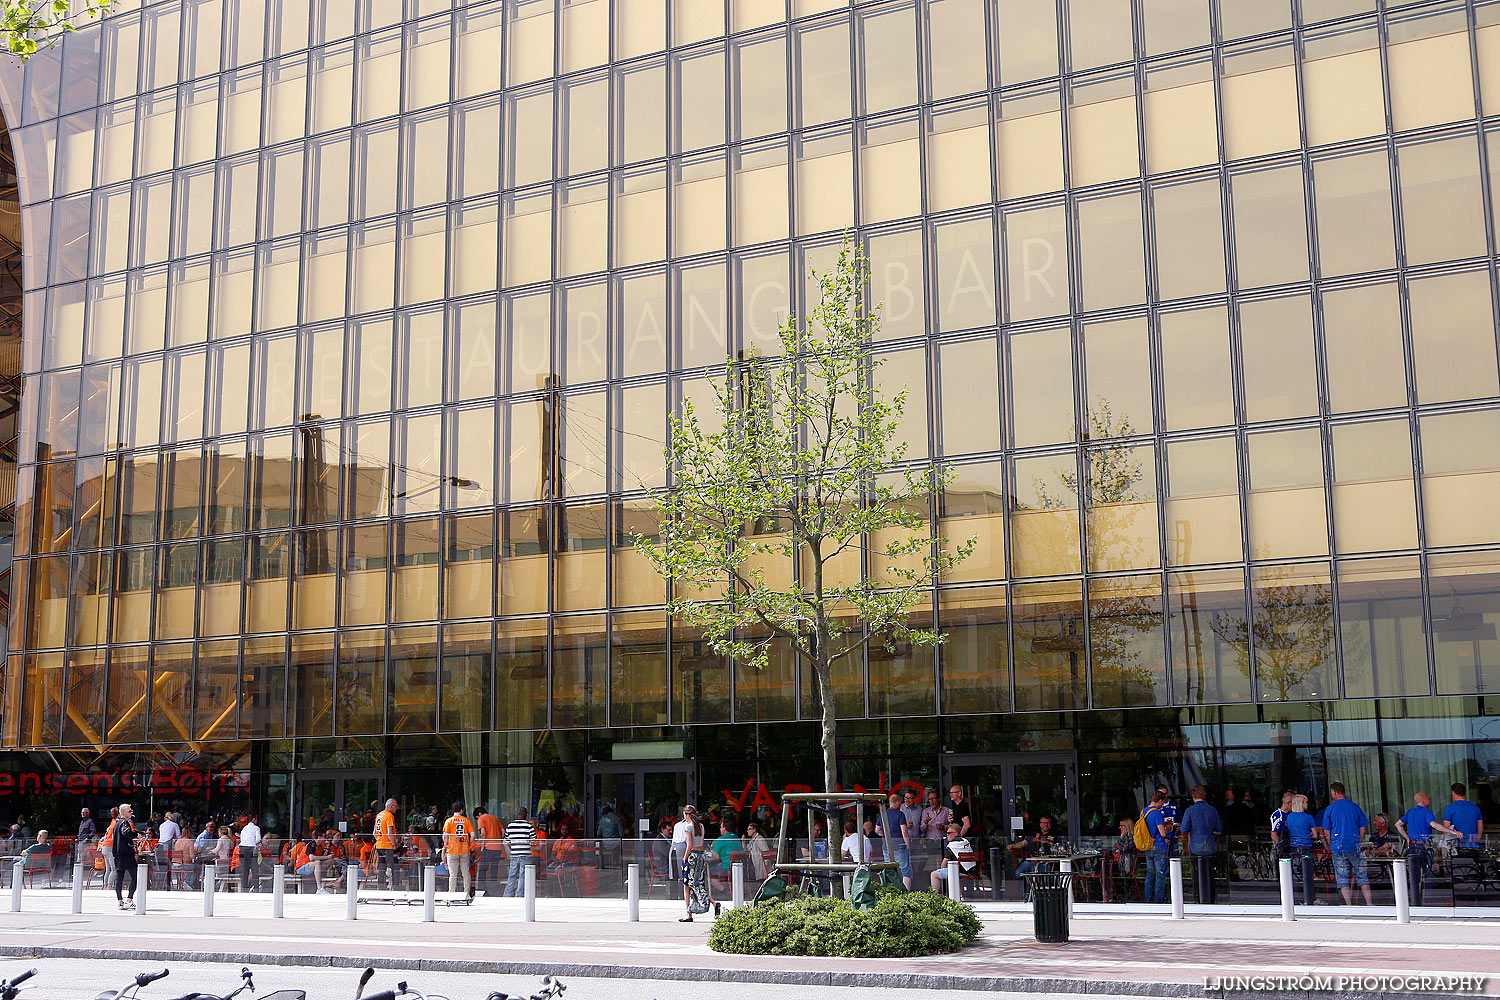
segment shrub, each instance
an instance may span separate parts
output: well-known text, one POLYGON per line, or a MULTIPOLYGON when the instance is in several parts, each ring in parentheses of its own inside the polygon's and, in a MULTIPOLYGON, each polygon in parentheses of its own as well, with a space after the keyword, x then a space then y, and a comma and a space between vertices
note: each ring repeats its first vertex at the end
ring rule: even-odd
POLYGON ((925 892, 903 893, 883 892, 872 910, 857 911, 846 900, 796 895, 784 903, 769 902, 731 910, 716 921, 709 939, 710 948, 725 953, 859 957, 909 957, 956 951, 977 937, 981 925, 972 908, 937 894, 925 892))

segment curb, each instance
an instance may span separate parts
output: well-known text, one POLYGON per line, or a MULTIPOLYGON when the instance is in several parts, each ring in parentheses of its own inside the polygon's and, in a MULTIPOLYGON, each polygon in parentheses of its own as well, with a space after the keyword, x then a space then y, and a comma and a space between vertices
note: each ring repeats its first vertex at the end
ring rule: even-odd
MULTIPOLYGON (((21 957, 105 959, 141 961, 156 965, 175 962, 221 962, 245 965, 360 969, 373 964, 382 969, 456 973, 705 982, 725 982, 840 987, 930 989, 1017 993, 1182 998, 1213 998, 1217 1000, 1371 1000, 1411 1000, 1414 994, 1389 992, 1209 991, 1200 983, 1180 983, 1034 977, 1005 977, 869 972, 774 970, 701 967, 663 967, 578 963, 509 962, 449 959, 386 959, 375 961, 356 956, 174 951, 134 948, 40 947, 0 944, 0 956, 21 957)), ((1470 1000, 1482 994, 1433 994, 1420 994, 1421 1000, 1470 1000)))

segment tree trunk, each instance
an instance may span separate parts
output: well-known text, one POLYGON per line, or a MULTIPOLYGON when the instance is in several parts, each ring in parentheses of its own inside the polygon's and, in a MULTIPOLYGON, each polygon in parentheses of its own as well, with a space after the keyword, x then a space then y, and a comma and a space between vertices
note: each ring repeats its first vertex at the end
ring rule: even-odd
MULTIPOLYGON (((827 644, 820 636, 815 647, 815 667, 821 711, 821 743, 823 762, 825 791, 831 795, 839 792, 836 749, 836 707, 831 680, 831 665, 826 654, 827 644)), ((839 848, 841 841, 840 816, 835 799, 824 804, 828 809, 825 829, 829 864, 840 860, 839 848)), ((835 878, 834 896, 842 896, 842 881, 835 878)))

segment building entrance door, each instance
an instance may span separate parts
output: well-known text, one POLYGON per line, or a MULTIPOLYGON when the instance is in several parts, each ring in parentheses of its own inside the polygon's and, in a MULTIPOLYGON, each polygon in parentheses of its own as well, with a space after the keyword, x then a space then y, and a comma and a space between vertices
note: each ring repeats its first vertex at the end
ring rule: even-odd
POLYGON ((621 836, 628 839, 645 839, 653 836, 661 819, 679 819, 683 807, 692 801, 695 794, 694 765, 681 761, 655 762, 636 762, 590 763, 587 784, 586 808, 588 837, 599 836, 600 825, 607 809, 618 821, 621 836))
POLYGON ((1021 753, 993 755, 956 755, 944 760, 944 804, 952 805, 946 791, 959 785, 970 808, 972 820, 969 836, 979 850, 1003 846, 1035 833, 1041 815, 1052 817, 1054 837, 1059 841, 1075 843, 1080 832, 1076 756, 1071 753, 1021 753))
POLYGON ((335 829, 347 834, 371 832, 375 815, 384 807, 384 773, 377 770, 365 770, 329 773, 299 778, 296 815, 298 824, 297 834, 306 835, 326 821, 332 823, 335 829))

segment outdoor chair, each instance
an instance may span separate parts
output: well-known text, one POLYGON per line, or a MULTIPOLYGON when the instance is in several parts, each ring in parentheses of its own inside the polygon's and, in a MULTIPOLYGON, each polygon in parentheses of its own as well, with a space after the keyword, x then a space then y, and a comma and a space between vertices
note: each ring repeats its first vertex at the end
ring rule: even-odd
POLYGON ((964 899, 966 890, 973 890, 982 897, 986 887, 977 852, 956 852, 960 866, 960 899, 964 899), (966 867, 972 863, 972 869, 966 867))
POLYGON ((1091 894, 1090 883, 1097 884, 1098 901, 1104 901, 1106 897, 1105 887, 1109 865, 1109 855, 1101 854, 1097 859, 1080 861, 1075 868, 1072 890, 1075 900, 1082 901, 1089 901, 1086 897, 1091 894))
POLYGON ((35 885, 38 878, 46 878, 46 885, 50 888, 52 884, 52 857, 49 853, 34 853, 25 855, 21 873, 23 885, 30 887, 35 885))
MULTIPOLYGON (((652 891, 659 886, 665 888, 670 899, 678 889, 677 882, 673 879, 670 872, 659 870, 655 851, 648 851, 648 860, 650 876, 646 891, 647 899, 651 898, 652 891)), ((670 865, 672 855, 669 855, 668 865, 670 865)))

